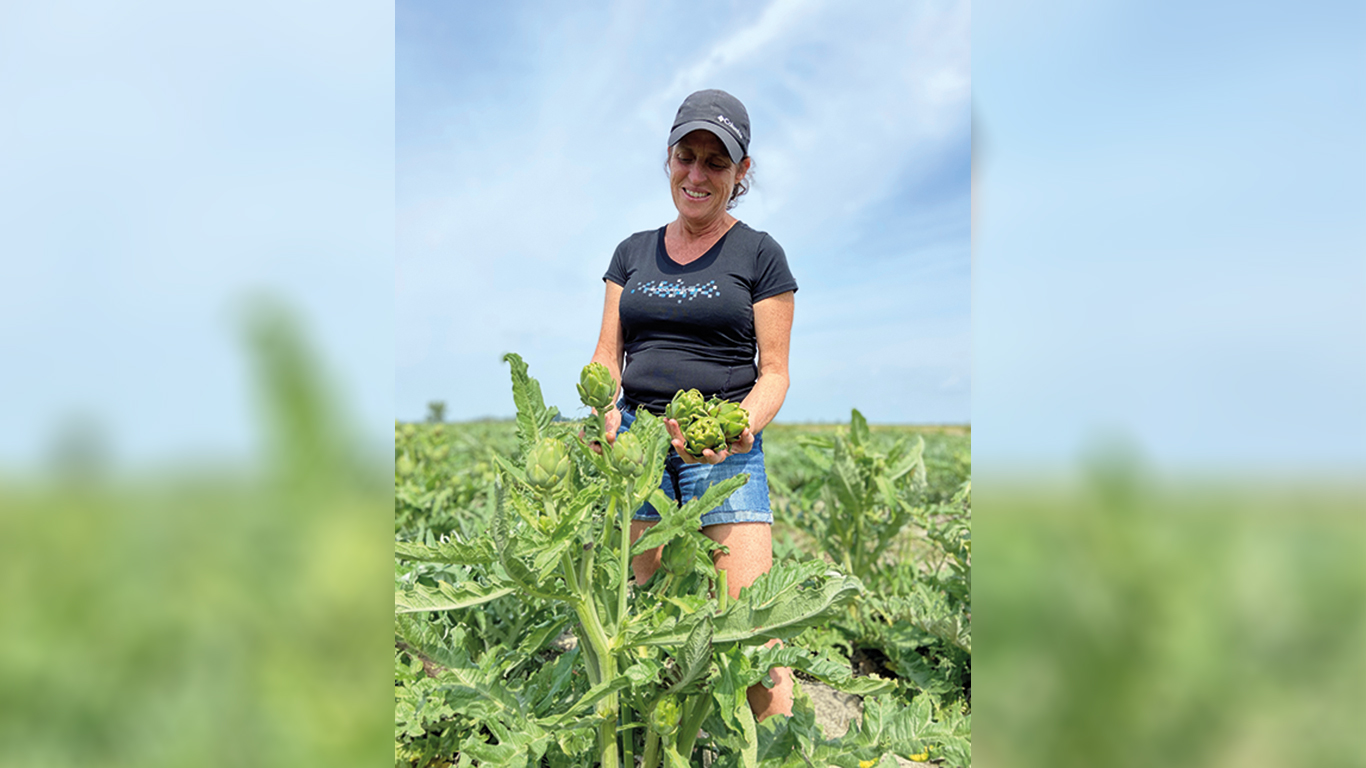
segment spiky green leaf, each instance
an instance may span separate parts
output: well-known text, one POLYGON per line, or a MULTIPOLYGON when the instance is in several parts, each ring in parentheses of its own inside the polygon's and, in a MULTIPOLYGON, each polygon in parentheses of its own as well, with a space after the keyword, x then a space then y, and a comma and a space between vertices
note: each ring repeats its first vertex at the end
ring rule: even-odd
POLYGON ((435 589, 418 583, 396 590, 395 603, 397 613, 407 613, 454 610, 480 605, 514 592, 514 587, 494 587, 467 580, 455 585, 439 580, 435 589))
POLYGON ((414 542, 395 542, 395 555, 401 559, 463 565, 480 565, 493 562, 496 554, 490 541, 486 539, 462 540, 453 537, 438 542, 432 546, 414 542))
POLYGON ((666 692, 671 694, 680 692, 696 680, 704 677, 710 669, 712 648, 712 637, 713 631, 711 622, 704 617, 702 621, 698 622, 693 628, 685 642, 674 653, 677 678, 666 692))
POLYGON ((545 406, 539 382, 528 375, 528 366, 517 353, 507 353, 502 360, 510 364, 511 370, 513 397, 517 410, 516 420, 520 445, 523 453, 527 452, 545 433, 550 424, 558 413, 558 409, 545 406))

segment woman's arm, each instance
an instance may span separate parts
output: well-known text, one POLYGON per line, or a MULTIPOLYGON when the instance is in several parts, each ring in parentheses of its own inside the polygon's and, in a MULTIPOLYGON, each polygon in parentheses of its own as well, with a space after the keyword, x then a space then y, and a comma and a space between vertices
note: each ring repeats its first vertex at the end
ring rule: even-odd
POLYGON ((758 433, 775 418, 784 401, 789 385, 788 365, 791 331, 794 313, 794 292, 789 291, 760 301, 753 305, 755 329, 758 352, 758 377, 754 386, 741 404, 750 414, 750 432, 758 433))
POLYGON ((616 382, 620 383, 624 345, 624 337, 620 322, 619 308, 623 287, 610 281, 605 281, 606 291, 600 335, 591 362, 599 362, 608 368, 616 382))
POLYGON ((787 292, 759 301, 753 305, 759 372, 755 385, 740 404, 750 413, 750 427, 734 442, 719 452, 705 449, 701 458, 693 457, 685 451, 686 441, 675 420, 666 420, 672 444, 684 463, 719 463, 732 454, 749 452, 754 444, 754 435, 768 425, 777 414, 784 400, 788 387, 788 361, 795 292, 787 292))

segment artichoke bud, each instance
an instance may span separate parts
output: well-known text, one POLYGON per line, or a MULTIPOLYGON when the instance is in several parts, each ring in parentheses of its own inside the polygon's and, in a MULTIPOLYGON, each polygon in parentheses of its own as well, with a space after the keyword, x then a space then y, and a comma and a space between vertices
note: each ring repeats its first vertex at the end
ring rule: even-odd
POLYGON ((716 396, 714 396, 705 402, 704 408, 705 410, 705 415, 715 417, 718 415, 718 410, 725 401, 716 396))
POLYGON ((612 456, 615 466, 621 473, 630 477, 636 477, 643 473, 645 462, 645 447, 634 433, 627 431, 617 436, 612 448, 612 456))
POLYGON ((607 367, 601 363, 595 362, 589 364, 582 369, 578 391, 583 404, 601 411, 608 409, 613 405, 613 401, 617 388, 616 383, 607 367))
POLYGON ((727 402, 719 406, 716 417, 722 428, 727 443, 733 442, 738 439, 742 432, 749 427, 749 413, 737 403, 727 402))
POLYGON ((682 716, 681 708, 675 697, 667 696, 658 703, 651 714, 651 728, 662 736, 671 736, 676 733, 681 724, 682 716))
POLYGON ((706 416, 695 419, 685 432, 687 450, 694 456, 700 457, 707 448, 718 451, 725 445, 725 435, 719 422, 714 418, 706 416))
POLYGON ((553 438, 544 438, 528 452, 526 476, 528 483, 539 490, 550 491, 569 475, 571 463, 567 448, 562 442, 553 438))
POLYGON ((681 429, 686 431, 694 419, 705 416, 706 403, 701 393, 696 389, 689 390, 679 390, 665 410, 664 417, 677 421, 681 429))
POLYGON ((683 536, 671 540, 666 543, 661 554, 661 565, 665 571, 676 576, 684 576, 692 571, 698 544, 689 536, 683 536))

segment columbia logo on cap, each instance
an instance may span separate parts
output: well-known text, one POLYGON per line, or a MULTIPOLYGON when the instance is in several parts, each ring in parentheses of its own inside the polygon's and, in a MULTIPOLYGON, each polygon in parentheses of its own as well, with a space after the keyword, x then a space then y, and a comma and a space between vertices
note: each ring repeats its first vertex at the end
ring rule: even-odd
POLYGON ((739 129, 732 123, 732 121, 723 115, 717 115, 716 120, 731 129, 738 136, 743 139, 743 135, 739 129))

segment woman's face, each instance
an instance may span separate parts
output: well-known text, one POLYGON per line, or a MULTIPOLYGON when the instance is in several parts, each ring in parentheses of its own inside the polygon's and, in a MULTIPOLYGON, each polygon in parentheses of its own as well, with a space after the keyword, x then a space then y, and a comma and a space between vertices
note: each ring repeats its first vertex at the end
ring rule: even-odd
POLYGON ((682 218, 693 224, 706 225, 723 218, 733 187, 744 176, 749 162, 747 158, 739 165, 733 163, 720 139, 707 130, 698 130, 688 134, 670 149, 669 164, 671 190, 674 203, 682 218))

